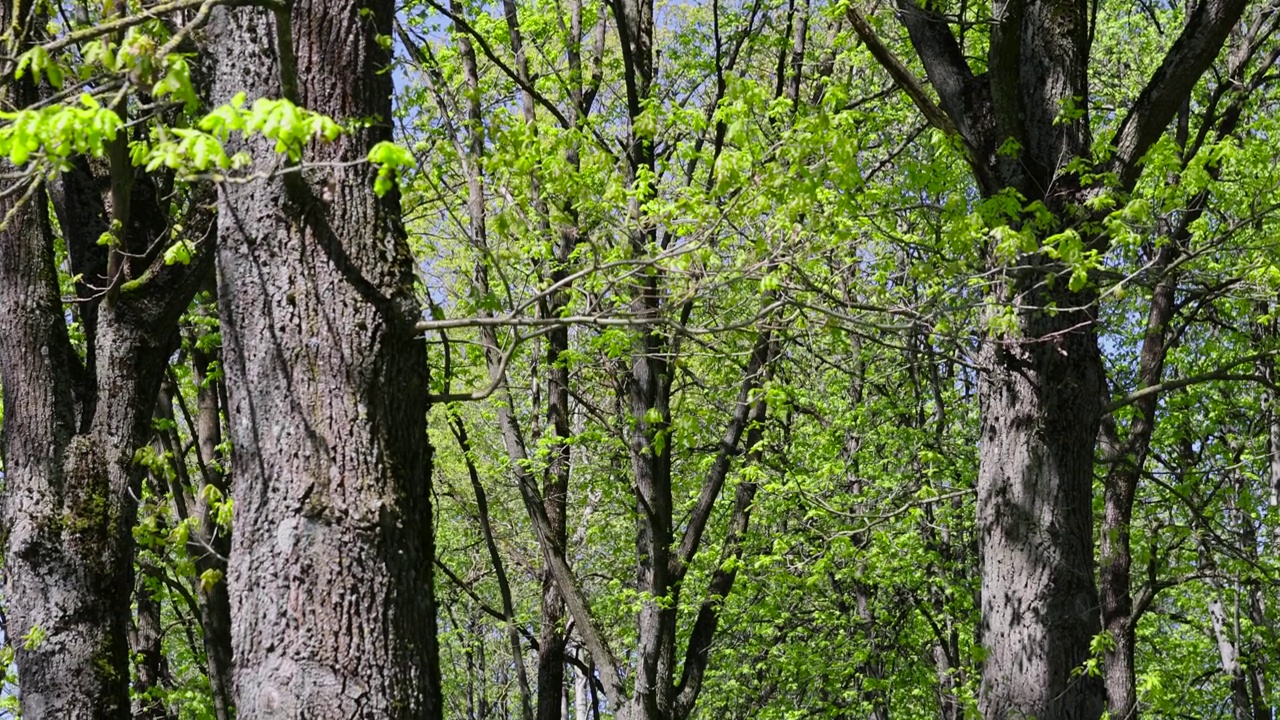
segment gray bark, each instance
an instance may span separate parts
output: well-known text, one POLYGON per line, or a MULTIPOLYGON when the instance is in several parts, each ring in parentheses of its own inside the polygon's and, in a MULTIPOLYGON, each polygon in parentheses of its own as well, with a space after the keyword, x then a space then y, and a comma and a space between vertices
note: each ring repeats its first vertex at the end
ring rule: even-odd
MULTIPOLYGON (((1098 630, 1098 600, 1093 578, 1091 487, 1094 443, 1099 421, 1102 369, 1092 329, 1069 331, 1085 313, 1063 313, 1054 318, 1032 312, 1022 319, 1024 336, 1038 340, 1004 343, 988 340, 981 354, 986 373, 980 388, 983 409, 978 488, 978 520, 982 582, 982 643, 986 651, 982 681, 982 708, 986 718, 1097 718, 1103 710, 1102 687, 1096 678, 1071 675, 1088 657, 1089 641, 1098 630)), ((1062 307, 1081 304, 1065 297, 1062 307)))
POLYGON ((0 235, 0 311, 7 326, 0 333, 0 371, 3 375, 6 412, 3 443, 6 466, 4 513, 8 623, 16 638, 34 630, 46 637, 42 642, 16 647, 24 718, 129 718, 127 636, 133 580, 131 532, 142 469, 133 462, 134 451, 148 440, 156 393, 175 339, 177 315, 190 298, 211 253, 199 253, 191 266, 166 266, 136 289, 105 298, 98 312, 95 367, 82 368, 67 338, 41 192, 14 216, 20 220, 0 235), (92 394, 97 402, 82 402, 92 394))
POLYGON ((252 97, 283 97, 342 122, 373 118, 373 122, 328 144, 316 142, 305 148, 302 168, 289 166, 265 141, 252 142, 254 180, 220 187, 218 269, 236 499, 229 580, 237 714, 241 718, 436 718, 441 710, 432 566, 433 550, 430 497, 431 456, 426 435, 428 393, 425 345, 412 328, 418 314, 413 261, 401 227, 398 195, 373 196, 374 169, 362 161, 373 143, 391 138, 389 57, 376 40, 391 31, 393 4, 303 0, 273 14, 257 9, 222 10, 209 30, 219 49, 214 96, 222 103, 240 90, 252 97))
MULTIPOLYGON (((112 252, 117 270, 108 289, 99 293, 81 284, 89 362, 82 362, 70 343, 59 291, 44 189, 38 184, 0 199, 0 216, 8 220, 0 234, 0 382, 4 389, 5 423, 0 443, 5 459, 5 489, 0 513, 4 530, 6 622, 15 644, 23 716, 28 720, 130 717, 128 635, 133 584, 132 528, 142 468, 133 462, 134 451, 147 441, 158 386, 176 337, 176 325, 212 255, 198 247, 191 265, 164 266, 148 248, 165 247, 164 213, 155 210, 152 180, 127 168, 115 169, 117 186, 142 186, 133 217, 117 206, 112 209, 122 228, 112 252)), ((105 253, 85 234, 106 226, 104 205, 87 164, 78 161, 59 184, 54 197, 73 268, 82 268, 90 278, 105 253)), ((30 83, 9 81, 2 88, 6 107, 24 107, 37 98, 30 83)), ((10 9, 24 22, 33 17, 26 2, 0 11, 1 24, 11 28, 10 9)), ((18 31, 9 51, 26 44, 18 31)))
POLYGON ((574 683, 574 707, 573 720, 586 720, 589 716, 589 690, 588 686, 589 680, 584 670, 575 667, 573 671, 574 683))
POLYGON ((12 218, 0 238, 0 312, 5 326, 0 333, 0 355, 5 411, 3 446, 5 461, 4 525, 6 628, 15 647, 24 718, 129 718, 126 633, 132 584, 130 547, 126 541, 133 514, 127 503, 128 478, 109 476, 100 434, 78 432, 80 406, 67 391, 67 380, 83 372, 66 336, 44 209, 45 195, 39 191, 15 212, 11 200, 0 201, 0 214, 12 218))

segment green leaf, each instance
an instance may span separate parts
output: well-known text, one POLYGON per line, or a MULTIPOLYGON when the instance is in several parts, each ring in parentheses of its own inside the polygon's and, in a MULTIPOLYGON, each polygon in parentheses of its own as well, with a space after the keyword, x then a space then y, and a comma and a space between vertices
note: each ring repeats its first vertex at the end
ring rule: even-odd
POLYGON ((190 264, 192 257, 190 248, 185 241, 180 240, 167 248, 164 254, 164 264, 169 265, 177 263, 184 265, 190 264))

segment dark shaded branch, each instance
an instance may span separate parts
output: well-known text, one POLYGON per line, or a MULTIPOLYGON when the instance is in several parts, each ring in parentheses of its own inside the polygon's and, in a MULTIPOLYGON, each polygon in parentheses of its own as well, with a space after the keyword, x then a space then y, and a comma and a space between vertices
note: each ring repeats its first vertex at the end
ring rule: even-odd
POLYGON ((978 181, 985 191, 992 192, 998 187, 980 149, 989 143, 978 119, 982 115, 969 99, 974 94, 976 79, 965 62, 954 37, 942 19, 917 6, 910 0, 903 0, 899 5, 900 17, 924 66, 930 83, 938 94, 941 106, 932 100, 920 81, 884 44, 862 14, 851 4, 847 7, 846 16, 877 62, 889 73, 895 84, 907 94, 929 124, 947 134, 959 137, 965 148, 966 158, 978 181))
MULTIPOLYGON (((674 716, 679 720, 686 719, 696 703, 709 660, 722 606, 732 589, 743 552, 743 537, 746 533, 758 485, 753 480, 745 480, 738 486, 720 561, 711 579, 688 641, 680 682, 676 690, 674 716)), ((749 421, 751 426, 746 439, 749 463, 759 465, 762 453, 763 428, 768 406, 763 397, 753 404, 749 421)), ((765 352, 772 355, 773 347, 771 342, 765 352)))
POLYGON ((1163 61, 1134 102, 1112 142, 1113 152, 1110 169, 1119 176, 1122 188, 1131 188, 1140 174, 1139 162, 1153 143, 1159 138, 1197 82, 1218 55, 1230 31, 1239 21, 1247 5, 1247 0, 1203 0, 1197 4, 1163 61))
POLYGON ((530 688, 524 666, 517 627, 510 585, 495 538, 489 516, 489 509, 486 493, 480 480, 466 428, 456 409, 450 408, 450 424, 452 433, 462 453, 476 502, 476 510, 491 564, 494 570, 502 604, 502 611, 513 661, 515 665, 520 695, 522 717, 529 720, 533 717, 530 688))
MULTIPOLYGON (((948 113, 932 100, 923 85, 880 39, 866 19, 851 3, 847 10, 847 16, 853 27, 877 62, 886 70, 894 81, 908 96, 931 125, 949 134, 958 134, 958 130, 948 113)), ((944 90, 934 83, 941 97, 944 90)), ((950 77, 953 73, 944 71, 943 76, 950 77)), ((942 87, 947 87, 948 83, 944 83, 942 87)))

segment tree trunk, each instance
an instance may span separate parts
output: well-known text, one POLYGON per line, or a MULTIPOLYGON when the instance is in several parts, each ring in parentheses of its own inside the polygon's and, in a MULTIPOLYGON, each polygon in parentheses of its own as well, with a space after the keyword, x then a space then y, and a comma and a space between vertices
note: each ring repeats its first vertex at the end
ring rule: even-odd
MULTIPOLYGON (((6 635, 15 650, 25 718, 128 718, 126 614, 132 583, 115 556, 114 527, 122 511, 103 483, 87 488, 81 482, 100 479, 73 475, 64 461, 79 427, 80 398, 65 381, 84 372, 65 331, 43 188, 33 183, 25 194, 6 192, 0 199, 0 215, 6 222, 0 236, 0 378, 4 395, 3 453, 5 462, 3 507, 6 635), (124 614, 110 597, 101 597, 102 582, 124 600, 124 614), (99 503, 76 503, 85 495, 99 503)), ((5 107, 22 108, 36 100, 36 89, 29 81, 7 78, 2 88, 5 107)), ((0 9, 0 24, 7 28, 23 27, 32 5, 21 2, 0 9)), ((17 31, 6 55, 16 56, 26 48, 17 31)), ((4 160, 0 165, 7 174, 17 170, 4 160)))
MULTIPOLYGON (((982 642, 986 655, 983 666, 981 706, 985 718, 1092 719, 1101 715, 1103 698, 1098 678, 1072 675, 1088 657, 1089 641, 1098 631, 1098 600, 1093 577, 1092 516, 1093 449, 1099 421, 1103 370, 1090 320, 1083 312, 1064 312, 1054 317, 1035 310, 1020 317, 1022 340, 987 339, 982 351, 983 378, 980 393, 983 408, 977 505, 980 539, 982 642)), ((1088 306, 1088 300, 1063 297, 1060 307, 1088 306)))
MULTIPOLYGON (((1067 292, 1067 268, 1039 250, 1011 259, 990 251, 987 269, 1001 277, 987 292, 993 308, 980 356, 982 412, 978 488, 979 555, 982 580, 982 640, 986 654, 979 705, 985 718, 1097 718, 1102 711, 1101 683, 1071 674, 1088 655, 1090 641, 1098 628, 1098 597, 1093 578, 1092 469, 1104 375, 1095 331, 1096 292, 1067 292)), ((888 49, 853 4, 845 12, 871 52, 934 127, 958 135, 980 194, 989 198, 1012 190, 1027 215, 1037 201, 1055 217, 1052 227, 1033 229, 1014 219, 1012 229, 1034 232, 1033 239, 1072 229, 1087 249, 1106 250, 1108 238, 1088 229, 1087 199, 1095 192, 1070 164, 1094 157, 1088 112, 1091 17, 1088 3, 1078 0, 1030 0, 992 4, 985 69, 975 74, 946 17, 931 3, 897 0, 898 15, 939 99, 936 104, 909 70, 888 49)), ((1241 17, 1247 0, 1205 0, 1196 4, 1180 36, 1124 115, 1103 168, 1115 175, 1120 190, 1131 190, 1143 170, 1139 161, 1168 125, 1241 17)))
POLYGON ((24 718, 129 718, 127 635, 133 579, 132 529, 141 468, 133 462, 134 451, 148 440, 156 394, 176 337, 174 324, 207 266, 195 259, 190 267, 172 266, 135 292, 104 300, 96 327, 96 366, 88 379, 67 339, 41 193, 35 193, 8 232, 0 233, 0 315, 6 325, 0 332, 0 364, 5 394, 5 454, 6 598, 9 627, 15 636, 24 718), (99 400, 91 405, 77 403, 73 389, 87 382, 99 400))
POLYGON ((166 706, 160 699, 160 692, 167 677, 167 661, 162 649, 163 630, 161 620, 161 606, 148 587, 145 575, 139 574, 136 586, 136 617, 130 635, 131 651, 135 659, 136 676, 132 685, 133 704, 132 717, 136 720, 167 720, 171 717, 166 706))
POLYGON ((590 690, 588 686, 590 680, 583 670, 575 667, 573 672, 574 682, 574 709, 573 720, 586 720, 590 717, 589 712, 589 701, 590 690))
POLYGON ((174 343, 177 314, 191 296, 200 263, 175 269, 172 285, 153 280, 137 291, 104 301, 96 329, 96 366, 87 378, 67 338, 41 192, 36 192, 0 239, 0 310, 5 326, 0 332, 0 360, 6 407, 4 447, 6 466, 5 520, 8 621, 16 640, 30 638, 16 647, 25 718, 128 718, 128 629, 132 585, 132 529, 141 468, 133 462, 134 451, 147 441, 156 393, 174 343), (84 381, 100 400, 90 405, 76 402, 88 393, 74 390, 84 381))
POLYGON ((222 185, 219 209, 219 284, 236 496, 229 580, 237 715, 241 718, 437 718, 441 709, 432 566, 433 550, 430 498, 431 456, 426 434, 428 393, 425 345, 412 329, 419 312, 414 286, 415 268, 400 222, 398 193, 374 198, 374 169, 363 160, 374 143, 391 138, 390 57, 377 40, 391 31, 393 4, 303 0, 273 14, 257 9, 221 10, 210 31, 220 48, 214 97, 222 103, 240 90, 252 97, 283 97, 342 122, 374 119, 332 142, 307 145, 301 171, 271 151, 271 142, 253 141, 255 179, 222 185))
POLYGON ((197 413, 196 422, 198 458, 204 473, 195 506, 196 527, 191 530, 192 540, 188 542, 188 552, 195 560, 196 569, 200 575, 212 571, 223 574, 220 580, 210 584, 197 580, 197 595, 209 680, 216 720, 229 720, 234 716, 232 696, 232 659, 230 603, 226 576, 230 544, 230 533, 219 526, 213 516, 207 485, 212 485, 225 497, 230 497, 230 484, 219 447, 222 443, 222 420, 220 413, 219 380, 211 378, 212 355, 196 347, 192 352, 193 378, 197 388, 197 413))
MULTIPOLYGON (((0 381, 3 385, 5 414, 2 444, 6 467, 3 507, 6 621, 16 652, 23 717, 29 720, 130 718, 128 636, 133 579, 132 529, 142 468, 133 462, 134 451, 148 440, 158 386, 175 340, 178 314, 188 303, 211 255, 198 246, 190 265, 163 266, 144 248, 165 246, 152 227, 121 214, 116 247, 129 252, 96 310, 96 322, 85 323, 90 363, 83 364, 70 344, 60 295, 45 195, 38 173, 31 173, 26 192, 6 193, 0 201, 0 215, 8 220, 0 235, 0 381)), ((105 225, 103 205, 90 183, 69 182, 55 198, 73 269, 94 266, 84 255, 103 252, 83 234, 105 225)), ((36 89, 25 81, 4 84, 5 107, 24 108, 36 99, 36 89)), ((39 16, 24 2, 0 11, 0 25, 39 16)), ((24 46, 23 33, 15 32, 14 51, 24 46)), ((79 162, 70 179, 89 171, 79 162)), ((143 212, 153 210, 144 192, 143 212)), ((136 177, 123 172, 127 184, 136 177)))
POLYGON ((4 494, 6 630, 15 649, 24 718, 31 720, 46 718, 129 718, 127 634, 132 580, 129 535, 133 519, 126 488, 114 487, 106 471, 105 448, 96 433, 77 434, 80 407, 68 381, 84 372, 67 338, 46 218, 44 192, 37 191, 15 210, 12 195, 0 200, 0 214, 11 219, 0 240, 0 370, 3 374, 5 483, 4 494))
MULTIPOLYGON (((1136 625, 1142 608, 1135 609, 1132 584, 1131 523, 1136 491, 1156 424, 1157 396, 1149 395, 1136 402, 1136 413, 1124 442, 1115 439, 1116 446, 1105 451, 1109 464, 1104 484, 1104 507, 1100 545, 1100 598, 1103 627, 1113 642, 1104 657, 1104 680, 1109 715, 1118 720, 1132 720, 1138 715, 1135 667, 1136 625)), ((1167 350, 1166 337, 1173 311, 1178 276, 1168 268, 1176 256, 1183 234, 1175 233, 1178 243, 1171 241, 1158 251, 1152 263, 1154 271, 1163 274, 1153 291, 1148 313, 1147 326, 1139 357, 1138 388, 1154 387, 1161 382, 1167 350)))

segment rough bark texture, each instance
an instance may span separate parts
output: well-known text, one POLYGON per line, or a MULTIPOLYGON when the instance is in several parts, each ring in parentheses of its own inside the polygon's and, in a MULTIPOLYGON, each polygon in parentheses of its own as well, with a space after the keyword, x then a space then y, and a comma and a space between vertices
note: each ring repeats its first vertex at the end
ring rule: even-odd
POLYGON ((392 3, 381 0, 366 3, 303 1, 273 15, 257 9, 222 10, 209 29, 220 48, 214 97, 223 102, 240 90, 252 97, 284 97, 343 122, 373 118, 372 123, 332 142, 307 146, 301 173, 271 152, 271 143, 253 142, 255 180, 220 188, 218 270, 236 497, 230 582, 237 715, 241 718, 435 718, 440 714, 430 503, 431 456, 426 436, 427 389, 425 345, 415 334, 414 264, 400 224, 398 195, 374 198, 374 168, 361 161, 374 143, 390 138, 390 59, 375 38, 391 32, 392 3))
MULTIPOLYGON (((982 575, 982 642, 986 652, 979 705, 986 718, 1095 718, 1103 711, 1102 685, 1094 678, 1071 675, 1088 656, 1089 641, 1098 630, 1097 595, 1093 579, 1092 510, 1093 454, 1099 419, 1103 372, 1094 331, 1093 295, 1064 291, 1065 276, 1057 278, 1057 291, 1043 289, 1044 278, 1064 272, 1059 265, 1035 256, 1021 262, 1031 268, 1008 271, 992 293, 1023 308, 1014 315, 1014 329, 988 331, 980 354, 982 410, 978 491, 979 559, 982 575), (1048 311, 1052 307, 1083 310, 1048 311)), ((961 58, 953 36, 929 13, 913 7, 907 26, 948 113, 982 156, 971 159, 985 168, 975 176, 994 185, 982 188, 989 194, 1011 187, 1029 201, 1040 200, 1068 226, 1081 198, 1078 177, 1061 169, 1069 160, 1089 154, 1089 120, 1081 99, 1087 97, 1087 4, 1060 0, 1053 2, 1009 2, 994 8, 988 74, 975 77, 961 58), (1010 139, 1021 149, 1015 158, 993 152, 1010 139)))
POLYGON ((16 646, 24 718, 129 718, 127 634, 133 581, 131 532, 141 468, 133 462, 134 451, 147 441, 156 393, 174 342, 178 313, 190 298, 203 261, 171 269, 133 291, 107 298, 100 309, 96 335, 96 367, 84 369, 68 342, 45 217, 43 193, 37 193, 17 215, 22 219, 0 235, 0 363, 5 394, 4 448, 6 467, 4 506, 7 620, 16 639, 38 628, 45 640, 16 646), (92 394, 97 403, 76 402, 92 394))
POLYGON ((982 643, 987 652, 982 677, 983 716, 989 718, 1097 718, 1102 710, 1101 684, 1094 678, 1071 675, 1088 657, 1089 641, 1098 630, 1098 599, 1093 580, 1091 491, 1094 443, 1099 419, 1103 371, 1092 329, 1069 329, 1081 321, 1081 313, 1064 313, 1054 318, 1038 312, 1021 319, 1028 342, 987 342, 982 352, 983 376, 978 506, 982 576, 982 643))
POLYGON ((3 447, 5 460, 4 525, 6 628, 15 647, 24 717, 33 720, 44 718, 129 718, 126 628, 132 587, 128 537, 132 513, 126 502, 128 485, 117 487, 108 472, 104 445, 96 433, 77 434, 81 410, 66 381, 84 372, 67 338, 44 209, 45 193, 37 192, 14 212, 12 196, 0 202, 0 214, 10 218, 0 237, 0 356, 5 412, 3 447))
MULTIPOLYGON (((54 261, 45 192, 37 185, 28 192, 7 194, 0 202, 0 215, 7 221, 0 235, 0 378, 4 391, 5 420, 1 442, 5 460, 3 509, 6 621, 15 645, 23 715, 28 720, 130 717, 128 635, 133 584, 132 528, 142 469, 133 462, 134 451, 147 441, 157 390, 176 337, 176 319, 190 299, 211 255, 197 247, 191 265, 163 266, 148 248, 164 248, 165 215, 151 204, 156 194, 142 191, 135 216, 113 207, 123 229, 113 250, 120 260, 114 285, 102 292, 81 285, 84 313, 89 363, 82 362, 70 343, 54 261)), ((88 164, 79 163, 65 175, 54 197, 73 268, 96 269, 104 251, 84 235, 106 225, 103 202, 88 164)), ((6 107, 22 107, 35 100, 35 89, 26 83, 8 82, 3 89, 6 107)), ((131 171, 118 173, 121 185, 151 187, 151 179, 131 171)), ((29 4, 17 4, 17 18, 31 18, 29 4)), ((10 27, 9 6, 0 11, 3 27, 10 27)))

